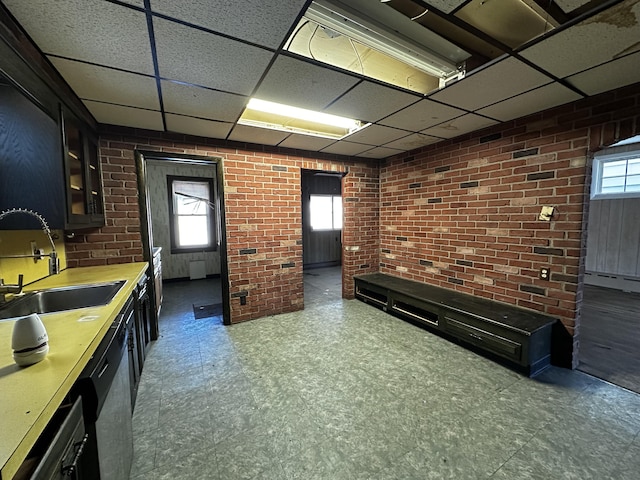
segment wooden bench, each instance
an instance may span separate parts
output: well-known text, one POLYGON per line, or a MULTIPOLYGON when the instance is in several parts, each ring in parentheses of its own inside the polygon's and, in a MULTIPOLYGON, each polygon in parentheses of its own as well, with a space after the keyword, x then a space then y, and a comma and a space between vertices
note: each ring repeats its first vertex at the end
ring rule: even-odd
POLYGON ((550 364, 552 328, 557 319, 536 312, 426 284, 379 273, 354 276, 356 298, 401 318, 409 320, 457 340, 482 352, 486 352, 521 372, 531 376, 538 374, 550 364))

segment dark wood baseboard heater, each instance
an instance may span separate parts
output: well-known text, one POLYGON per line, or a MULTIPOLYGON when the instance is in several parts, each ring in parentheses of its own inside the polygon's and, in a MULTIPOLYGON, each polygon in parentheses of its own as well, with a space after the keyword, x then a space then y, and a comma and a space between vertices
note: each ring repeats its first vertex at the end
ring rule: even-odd
POLYGON ((557 319, 536 312, 426 284, 381 273, 354 276, 356 298, 394 315, 433 330, 450 339, 456 340, 505 364, 529 376, 534 376, 550 365, 552 329, 557 319))

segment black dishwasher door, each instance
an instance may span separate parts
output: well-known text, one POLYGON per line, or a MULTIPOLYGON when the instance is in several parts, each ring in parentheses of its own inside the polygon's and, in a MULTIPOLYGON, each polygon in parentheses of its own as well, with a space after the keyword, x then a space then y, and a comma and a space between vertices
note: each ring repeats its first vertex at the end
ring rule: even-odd
POLYGON ((83 474, 80 460, 85 450, 87 439, 85 432, 82 410, 82 399, 78 398, 75 402, 62 422, 57 432, 29 480, 78 480, 91 478, 83 474))

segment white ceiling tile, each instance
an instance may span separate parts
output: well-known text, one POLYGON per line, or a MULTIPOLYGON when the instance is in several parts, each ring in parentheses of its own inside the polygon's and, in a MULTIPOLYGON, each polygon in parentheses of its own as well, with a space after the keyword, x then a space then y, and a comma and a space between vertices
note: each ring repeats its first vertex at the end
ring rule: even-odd
POLYGON ((44 0, 8 0, 3 2, 38 45, 44 53, 56 55, 141 73, 150 74, 154 72, 145 13, 101 0, 60 0, 56 1, 44 0))
POLYGON ((330 153, 342 155, 356 156, 372 148, 370 145, 365 145, 341 140, 321 150, 324 153, 330 153))
POLYGON ((239 117, 243 110, 248 98, 243 96, 216 91, 190 85, 181 84, 163 80, 161 83, 163 100, 165 111, 182 115, 186 115, 221 121, 227 121, 234 122, 239 117))
POLYGON ((566 30, 560 32, 537 44, 521 52, 522 56, 555 75, 562 78, 587 69, 640 49, 640 21, 640 2, 636 0, 625 0, 617 5, 566 30))
POLYGON ((231 130, 233 123, 223 122, 217 122, 179 115, 169 114, 165 115, 168 132, 169 131, 191 135, 213 138, 225 138, 231 130))
POLYGON ((423 100, 408 107, 401 111, 378 122, 383 125, 394 127, 411 131, 419 131, 429 127, 457 117, 465 113, 464 111, 429 100, 423 100))
POLYGON ((577 74, 568 78, 568 81, 582 91, 589 95, 595 95, 616 88, 628 85, 636 82, 640 82, 640 53, 635 53, 600 66, 577 74), (615 75, 611 74, 615 71, 615 75))
POLYGON ((144 8, 144 0, 119 0, 121 1, 128 4, 139 7, 140 8, 144 8))
POLYGON ((518 118, 582 98, 580 95, 558 83, 553 83, 546 85, 479 110, 476 112, 502 121, 506 121, 518 118))
POLYGON ((243 125, 236 125, 228 139, 236 141, 268 145, 277 145, 289 135, 289 133, 279 131, 243 125))
POLYGON ((160 75, 164 78, 192 83, 225 91, 247 95, 251 93, 269 62, 273 54, 265 50, 178 24, 164 19, 154 18, 154 27, 160 75))
POLYGON ((523 92, 550 82, 550 78, 516 59, 511 57, 487 67, 441 90, 430 97, 439 101, 468 110, 475 110, 506 98, 523 92))
POLYGON ((359 156, 363 157, 380 159, 389 157, 403 152, 405 150, 401 150, 384 147, 377 147, 359 154, 359 156))
POLYGON ((499 122, 474 114, 467 114, 460 117, 436 126, 423 130, 421 133, 435 136, 443 138, 451 138, 499 123, 499 122))
POLYGON ((280 55, 275 62, 262 82, 255 96, 261 99, 309 109, 322 110, 330 103, 358 82, 357 78, 338 72, 317 66, 307 62, 289 57, 280 55))
POLYGON ((349 136, 347 140, 351 141, 376 146, 404 137, 410 134, 411 132, 406 131, 379 125, 369 125, 369 126, 349 136))
POLYGON ((50 60, 80 98, 135 107, 159 110, 159 103, 156 82, 153 77, 145 76, 92 65, 80 62, 53 57, 49 57, 50 60))
POLYGON ((320 137, 298 134, 292 134, 279 144, 279 146, 312 151, 317 151, 335 142, 335 140, 320 137))
POLYGON ((238 0, 222 2, 213 2, 205 0, 151 0, 151 10, 160 13, 228 35, 276 49, 286 37, 289 30, 304 4, 304 0, 291 0, 275 2, 258 2, 254 0, 238 0))
POLYGON ((99 123, 162 131, 164 130, 161 113, 156 111, 128 107, 97 102, 88 100, 82 101, 99 123))
POLYGON ((416 148, 436 143, 443 139, 427 135, 415 133, 401 139, 390 142, 384 145, 385 147, 390 148, 406 151, 412 150, 416 148))
POLYGON ((375 122, 419 100, 420 97, 366 81, 363 81, 324 110, 327 112, 333 114, 370 122, 375 122))
POLYGON ((466 2, 468 0, 427 0, 426 3, 446 13, 450 13, 455 9, 466 2))
POLYGON ((555 2, 565 13, 569 13, 578 8, 584 6, 592 0, 555 0, 555 2))

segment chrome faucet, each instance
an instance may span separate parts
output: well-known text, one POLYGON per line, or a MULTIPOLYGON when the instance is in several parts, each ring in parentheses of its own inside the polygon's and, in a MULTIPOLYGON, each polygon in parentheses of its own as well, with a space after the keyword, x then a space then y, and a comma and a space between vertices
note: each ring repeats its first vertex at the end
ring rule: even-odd
MULTIPOLYGON (((34 211, 22 208, 12 208, 1 212, 0 213, 0 220, 10 215, 21 213, 34 217, 40 222, 43 231, 47 237, 51 245, 52 251, 48 254, 37 252, 25 255, 16 255, 0 256, 0 258, 34 258, 36 261, 42 258, 42 256, 49 256, 49 275, 51 275, 59 273, 59 262, 53 238, 49 227, 46 221, 41 215, 34 211)), ((2 288, 0 285, 0 293, 2 293, 2 288)), ((20 291, 22 286, 20 281, 20 291)), ((9 292, 13 294, 17 292, 9 292)))
POLYGON ((0 278, 0 305, 4 305, 7 301, 5 295, 8 294, 20 294, 22 290, 23 282, 23 274, 19 274, 18 279, 18 284, 14 285, 6 284, 4 283, 4 279, 0 278))

